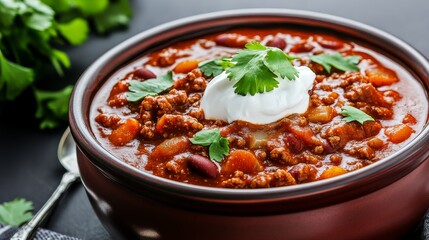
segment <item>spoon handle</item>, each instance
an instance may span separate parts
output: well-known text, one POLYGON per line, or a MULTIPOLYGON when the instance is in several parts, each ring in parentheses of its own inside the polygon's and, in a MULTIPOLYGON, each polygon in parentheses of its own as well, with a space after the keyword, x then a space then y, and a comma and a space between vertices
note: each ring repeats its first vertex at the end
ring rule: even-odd
POLYGON ((40 225, 51 212, 55 204, 59 199, 64 192, 70 187, 73 182, 79 178, 79 176, 70 172, 66 172, 63 176, 60 183, 56 189, 48 200, 43 206, 35 215, 32 220, 23 226, 14 234, 10 240, 25 240, 29 239, 33 236, 37 229, 40 225))

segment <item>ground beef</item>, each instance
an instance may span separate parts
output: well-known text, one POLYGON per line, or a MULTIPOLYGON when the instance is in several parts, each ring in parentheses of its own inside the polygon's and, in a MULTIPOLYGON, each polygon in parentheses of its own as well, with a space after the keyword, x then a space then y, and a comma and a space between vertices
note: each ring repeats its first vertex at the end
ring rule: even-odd
POLYGON ((174 87, 177 89, 183 90, 187 92, 187 93, 198 92, 203 92, 205 89, 207 85, 207 80, 204 78, 202 73, 200 69, 195 69, 190 72, 184 77, 176 81, 175 82, 174 87))
POLYGON ((121 119, 118 115, 114 114, 108 114, 100 113, 95 119, 95 121, 104 127, 113 129, 117 127, 119 122, 121 121, 121 119))
POLYGON ((202 129, 203 125, 196 119, 192 117, 185 115, 170 114, 166 114, 159 118, 156 125, 156 131, 161 134, 165 138, 169 138, 183 134, 189 137, 192 137, 194 133, 202 129))

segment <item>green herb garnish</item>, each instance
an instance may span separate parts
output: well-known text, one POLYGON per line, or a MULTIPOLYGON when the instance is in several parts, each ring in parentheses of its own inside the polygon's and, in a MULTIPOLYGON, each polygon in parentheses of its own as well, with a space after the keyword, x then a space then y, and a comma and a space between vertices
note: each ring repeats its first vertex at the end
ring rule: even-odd
POLYGON ((209 153, 210 159, 218 162, 222 161, 223 157, 228 155, 229 151, 229 144, 228 140, 220 135, 220 133, 219 129, 212 129, 208 130, 202 130, 196 133, 193 138, 189 140, 194 144, 200 145, 203 146, 209 146, 209 153))
POLYGON ((310 59, 314 62, 321 64, 328 73, 330 73, 332 67, 334 67, 340 70, 345 71, 349 71, 354 72, 359 71, 359 69, 357 65, 358 64, 360 60, 360 56, 352 55, 354 56, 344 56, 339 53, 335 53, 331 55, 326 54, 322 54, 311 56, 310 55, 310 59))
POLYGON ((347 122, 357 121, 362 124, 364 124, 365 121, 375 121, 371 116, 360 110, 354 107, 350 106, 343 106, 342 109, 341 115, 345 116, 346 117, 342 119, 347 122))
POLYGON ((68 117, 69 100, 72 92, 73 86, 70 85, 58 91, 46 91, 35 89, 34 88, 34 92, 37 104, 37 108, 35 116, 39 119, 43 119, 40 125, 40 128, 44 129, 48 128, 49 129, 57 127, 59 124, 58 119, 66 121, 68 117))
POLYGON ((34 71, 30 68, 24 67, 18 64, 12 62, 5 58, 0 50, 0 101, 2 97, 7 100, 13 100, 19 95, 29 86, 33 83, 34 79, 34 71))
POLYGON ((238 81, 234 84, 235 93, 242 95, 245 95, 249 93, 253 96, 257 93, 269 92, 278 86, 279 82, 275 78, 288 78, 289 80, 293 80, 298 76, 298 72, 290 62, 294 58, 286 54, 280 49, 272 47, 267 47, 256 41, 254 41, 245 45, 246 49, 241 50, 234 55, 231 60, 235 65, 227 69, 226 69, 229 79, 238 81))
MULTIPOLYGON (((0 0, 0 102, 14 100, 28 88, 33 88, 36 103, 49 104, 45 99, 38 99, 38 94, 35 86, 48 86, 53 74, 47 76, 46 72, 50 72, 51 67, 61 76, 65 75, 63 70, 71 66, 68 55, 56 48, 62 44, 79 45, 84 43, 89 36, 90 26, 94 26, 96 32, 103 33, 128 23, 131 16, 131 11, 128 0, 99 0, 95 1, 81 0, 0 0)), ((36 117, 41 119, 40 128, 49 128, 59 125, 60 121, 69 119, 66 111, 60 116, 55 112, 49 111, 53 108, 46 105, 42 107, 47 111, 37 111, 36 117)), ((64 102, 68 102, 69 94, 63 94, 63 90, 58 90, 57 96, 64 102)))
POLYGON ((33 210, 33 206, 32 202, 26 200, 21 198, 17 198, 12 201, 3 203, 4 204, 0 204, 0 223, 3 224, 14 226, 19 226, 24 223, 30 220, 33 216, 31 212, 33 210))
POLYGON ((138 101, 142 99, 147 96, 155 96, 167 90, 173 86, 173 80, 171 70, 167 74, 161 75, 154 79, 150 79, 143 81, 135 80, 131 80, 129 84, 129 91, 127 94, 127 100, 133 102, 138 101))
POLYGON ((230 67, 231 67, 235 65, 230 61, 230 59, 224 57, 222 58, 218 58, 203 62, 199 63, 199 67, 204 74, 209 77, 215 77, 219 75, 225 70, 230 67))

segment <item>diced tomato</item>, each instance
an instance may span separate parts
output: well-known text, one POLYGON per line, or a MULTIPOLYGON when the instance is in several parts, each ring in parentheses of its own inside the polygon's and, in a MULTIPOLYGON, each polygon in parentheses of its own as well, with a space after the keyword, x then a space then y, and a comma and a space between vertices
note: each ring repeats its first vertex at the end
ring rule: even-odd
POLYGON ((407 114, 404 118, 402 122, 405 124, 411 124, 413 125, 417 123, 417 122, 416 118, 412 115, 411 114, 407 114))

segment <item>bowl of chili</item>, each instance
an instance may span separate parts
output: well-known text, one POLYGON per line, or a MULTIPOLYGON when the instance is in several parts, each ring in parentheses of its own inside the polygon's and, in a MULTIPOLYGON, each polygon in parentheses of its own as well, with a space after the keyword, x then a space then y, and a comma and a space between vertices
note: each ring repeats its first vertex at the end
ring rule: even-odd
POLYGON ((342 239, 346 236, 362 239, 394 238, 407 232, 419 221, 429 206, 429 188, 423 176, 428 170, 427 90, 429 85, 429 65, 426 59, 406 43, 378 29, 346 19, 324 14, 294 10, 251 9, 211 13, 178 20, 158 26, 132 37, 106 53, 90 66, 75 86, 70 105, 70 127, 77 144, 78 161, 82 179, 93 207, 105 227, 115 238, 218 239, 263 239, 269 234, 272 239, 306 239, 311 238, 342 239), (275 95, 283 85, 292 91, 275 95))

